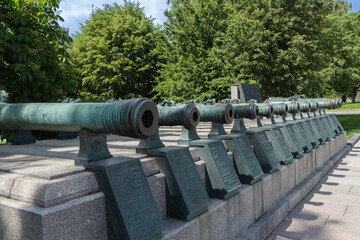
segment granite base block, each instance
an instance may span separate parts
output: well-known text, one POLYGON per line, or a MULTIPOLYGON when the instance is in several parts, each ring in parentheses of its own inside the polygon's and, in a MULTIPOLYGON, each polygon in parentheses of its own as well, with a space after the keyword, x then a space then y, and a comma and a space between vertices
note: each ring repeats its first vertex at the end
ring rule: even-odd
POLYGON ((5 198, 0 198, 0 231, 0 239, 32 239, 36 240, 76 239, 107 239, 106 227, 105 204, 105 199, 103 193, 96 193, 73 200, 62 204, 47 208, 43 208, 32 204, 5 198))
POLYGON ((291 162, 291 163, 280 167, 279 169, 280 173, 280 187, 281 185, 280 192, 281 198, 285 197, 296 185, 296 179, 295 175, 296 173, 296 165, 294 161, 291 162))
POLYGON ((242 214, 243 214, 240 209, 241 205, 241 197, 243 197, 239 194, 236 194, 236 195, 227 200, 226 199, 227 217, 227 235, 228 239, 232 239, 239 234, 240 234, 241 230, 241 226, 242 214))
POLYGON ((199 216, 200 230, 200 240, 220 240, 227 239, 228 226, 227 225, 227 210, 226 201, 215 199, 211 199, 211 203, 209 204, 208 211, 203 214, 199 216))
POLYGON ((298 160, 296 161, 295 162, 295 172, 296 170, 295 176, 295 180, 296 186, 300 184, 306 177, 307 168, 306 165, 306 161, 305 159, 307 154, 304 154, 303 156, 295 160, 298 160))
POLYGON ((240 200, 240 211, 241 223, 239 231, 240 230, 241 231, 246 229, 253 224, 255 220, 254 201, 253 187, 249 185, 242 185, 239 190, 240 200))
POLYGON ((281 193, 281 187, 280 183, 281 177, 280 171, 277 171, 271 174, 265 174, 263 175, 262 184, 262 191, 263 207, 263 211, 265 212, 274 204, 280 199, 281 193))
POLYGON ((252 185, 253 193, 254 209, 253 207, 255 220, 259 218, 263 215, 264 211, 263 208, 262 185, 262 181, 260 181, 252 185))
POLYGON ((16 178, 17 179, 23 177, 23 175, 15 174, 14 173, 2 172, 0 170, 0 196, 10 197, 10 192, 12 188, 13 184, 16 178))
POLYGON ((318 146, 320 147, 315 150, 317 150, 315 154, 316 154, 315 159, 316 165, 316 169, 317 169, 329 158, 327 158, 329 154, 328 146, 329 146, 328 142, 325 142, 325 144, 318 146))
POLYGON ((315 161, 316 151, 318 149, 315 149, 309 153, 308 166, 308 175, 311 175, 316 169, 316 159, 315 161))
POLYGON ((165 182, 165 178, 164 174, 160 173, 146 178, 148 182, 157 207, 159 211, 161 216, 164 218, 166 217, 166 195, 165 182))
POLYGON ((94 174, 87 172, 83 172, 81 173, 51 180, 23 176, 23 177, 14 179, 11 189, 9 197, 18 200, 35 204, 42 207, 48 207, 60 204, 79 197, 87 195, 91 193, 98 192, 99 188, 94 174))
POLYGON ((313 164, 312 160, 312 156, 314 153, 316 149, 314 149, 312 150, 305 155, 304 154, 305 159, 304 157, 306 167, 305 178, 309 176, 314 170, 315 166, 313 164))
POLYGON ((281 200, 272 208, 257 222, 253 225, 247 230, 242 233, 238 238, 235 239, 239 240, 262 240, 266 238, 267 236, 271 234, 271 233, 289 213, 289 208, 285 201, 281 200))
POLYGON ((337 142, 336 138, 338 137, 336 137, 332 139, 328 142, 329 144, 329 156, 330 158, 335 154, 337 153, 336 144, 336 140, 337 142))
POLYGON ((199 218, 196 218, 188 222, 186 222, 174 219, 164 219, 165 228, 163 231, 163 235, 162 239, 165 240, 176 240, 189 239, 199 240, 200 238, 200 229, 199 218))
POLYGON ((195 163, 195 164, 197 168, 199 174, 202 182, 205 187, 205 173, 206 169, 205 166, 205 162, 201 160, 200 160, 196 162, 195 163))

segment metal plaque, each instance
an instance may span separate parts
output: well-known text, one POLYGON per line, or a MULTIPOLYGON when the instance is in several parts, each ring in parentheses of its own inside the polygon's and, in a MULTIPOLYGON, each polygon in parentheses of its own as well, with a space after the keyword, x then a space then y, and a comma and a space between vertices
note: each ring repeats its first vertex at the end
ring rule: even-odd
POLYGON ((304 151, 300 142, 292 126, 292 124, 286 123, 284 126, 283 130, 286 131, 286 132, 291 139, 294 144, 293 145, 293 146, 296 151, 297 152, 292 152, 294 157, 301 157, 304 152, 304 151))
POLYGON ((161 237, 161 232, 163 228, 163 224, 162 219, 157 208, 139 159, 122 157, 114 158, 86 163, 85 168, 94 172, 101 190, 105 194, 106 204, 107 219, 108 235, 108 239, 124 239, 128 240, 153 239, 157 239, 161 237))
POLYGON ((323 141, 319 132, 313 128, 313 127, 310 120, 306 120, 304 121, 310 133, 313 137, 313 138, 315 141, 316 145, 320 145, 323 141))
POLYGON ((149 155, 159 156, 162 158, 157 158, 156 160, 161 172, 165 175, 167 187, 166 190, 166 199, 167 217, 175 218, 186 221, 189 221, 194 218, 205 212, 210 201, 205 188, 202 183, 201 179, 190 153, 187 147, 172 146, 172 147, 157 148, 148 152, 149 155))
POLYGON ((232 196, 238 193, 238 189, 241 185, 240 181, 232 164, 225 149, 224 145, 221 140, 217 139, 204 139, 202 140, 196 140, 189 143, 190 146, 196 147, 200 155, 200 157, 206 164, 206 188, 210 197, 218 198, 223 199, 227 199, 232 196))
POLYGON ((238 85, 240 96, 241 101, 245 103, 252 99, 256 100, 258 103, 262 103, 262 99, 260 89, 258 85, 256 84, 247 84, 242 83, 238 84, 235 85, 238 85))
POLYGON ((308 151, 313 148, 312 143, 311 145, 311 141, 307 135, 305 130, 301 122, 296 122, 295 126, 298 128, 300 134, 304 140, 305 145, 306 149, 306 151, 308 151))
POLYGON ((250 141, 254 146, 256 155, 262 168, 265 173, 271 173, 277 170, 280 164, 279 162, 280 162, 278 158, 275 154, 273 147, 269 141, 269 140, 264 130, 261 130, 258 129, 254 130, 249 130, 245 131, 246 135, 248 136, 250 141))
POLYGON ((264 174, 257 158, 251 145, 249 140, 245 134, 230 134, 221 137, 226 143, 231 151, 234 155, 234 166, 240 179, 241 183, 246 184, 253 184, 261 180, 261 176, 264 174))

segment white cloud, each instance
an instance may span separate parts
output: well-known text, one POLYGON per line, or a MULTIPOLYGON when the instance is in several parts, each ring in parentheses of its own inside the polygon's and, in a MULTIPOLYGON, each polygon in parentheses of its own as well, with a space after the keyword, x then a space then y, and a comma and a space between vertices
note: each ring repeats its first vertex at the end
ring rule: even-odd
MULTIPOLYGON (((115 2, 122 5, 123 1, 105 0, 77 0, 73 1, 69 0, 62 0, 60 4, 61 15, 65 21, 59 24, 66 28, 68 28, 70 33, 73 34, 79 31, 80 27, 80 24, 84 23, 86 19, 88 19, 92 11, 92 5, 94 5, 94 9, 98 8, 102 8, 104 4, 111 4, 115 2)), ((144 7, 145 14, 149 17, 155 18, 155 23, 162 24, 167 18, 163 15, 163 11, 167 9, 167 0, 137 0, 143 8, 144 7)))

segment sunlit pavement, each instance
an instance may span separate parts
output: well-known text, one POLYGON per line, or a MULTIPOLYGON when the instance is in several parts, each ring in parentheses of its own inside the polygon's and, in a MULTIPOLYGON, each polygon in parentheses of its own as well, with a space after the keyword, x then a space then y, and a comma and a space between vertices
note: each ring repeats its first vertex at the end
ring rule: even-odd
POLYGON ((294 209, 280 224, 266 240, 279 239, 277 240, 294 239, 331 239, 360 240, 360 142, 358 142, 347 155, 344 159, 340 160, 328 174, 320 182, 294 209))

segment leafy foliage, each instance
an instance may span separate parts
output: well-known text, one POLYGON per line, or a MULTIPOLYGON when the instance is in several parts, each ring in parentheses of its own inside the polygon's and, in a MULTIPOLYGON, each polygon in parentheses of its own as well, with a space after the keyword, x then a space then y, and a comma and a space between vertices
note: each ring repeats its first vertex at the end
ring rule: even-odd
POLYGON ((326 66, 321 70, 321 75, 325 82, 327 88, 331 89, 338 93, 341 93, 345 95, 352 94, 353 87, 357 88, 360 81, 360 27, 359 14, 352 13, 350 14, 345 11, 338 11, 338 12, 327 16, 325 20, 326 20, 327 27, 322 30, 322 46, 326 61, 326 66))
POLYGON ((259 84, 264 97, 273 96, 286 96, 303 93, 311 97, 322 96, 328 93, 339 93, 345 89, 337 83, 341 75, 345 85, 359 81, 355 75, 358 68, 358 54, 354 47, 354 43, 360 38, 355 32, 351 22, 343 19, 344 14, 348 16, 349 5, 347 1, 337 0, 299 0, 295 1, 281 0, 249 0, 235 1, 216 0, 210 1, 190 0, 170 0, 170 8, 166 13, 168 19, 164 26, 164 30, 167 37, 161 48, 166 62, 160 72, 159 84, 156 88, 158 98, 185 101, 192 99, 204 100, 210 98, 222 99, 230 97, 229 90, 231 85, 238 82, 259 84), (333 66, 335 62, 343 64, 336 70, 333 66), (332 31, 337 31, 338 37, 332 39, 332 31), (336 72, 335 76, 329 72, 336 72), (326 46, 331 43, 332 47, 326 46))
POLYGON ((58 21, 62 21, 62 19, 57 11, 60 2, 56 0, 42 0, 38 1, 24 0, 4 0, 0 2, 0 86, 6 90, 9 94, 9 102, 53 101, 60 97, 74 92, 76 84, 69 60, 69 55, 67 51, 67 46, 71 39, 66 31, 58 25, 58 21))
POLYGON ((78 34, 74 40, 71 50, 72 57, 75 65, 79 82, 81 95, 85 100, 97 100, 113 98, 130 98, 143 96, 148 97, 152 96, 151 90, 158 75, 159 64, 161 60, 157 51, 157 43, 160 36, 158 28, 154 25, 153 20, 146 17, 143 10, 138 4, 126 2, 121 6, 116 4, 110 5, 104 5, 104 9, 97 9, 81 28, 81 33, 78 34))

